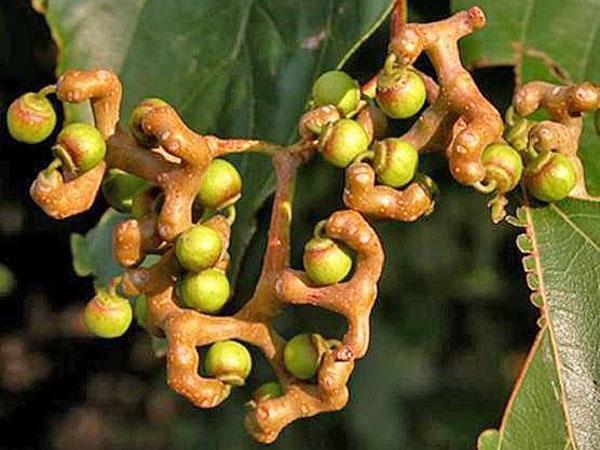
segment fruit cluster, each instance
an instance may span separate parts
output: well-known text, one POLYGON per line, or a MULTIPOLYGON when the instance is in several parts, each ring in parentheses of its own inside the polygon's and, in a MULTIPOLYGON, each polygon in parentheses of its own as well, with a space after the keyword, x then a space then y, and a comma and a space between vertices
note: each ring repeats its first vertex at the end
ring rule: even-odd
POLYGON ((259 442, 273 442, 285 426, 296 419, 342 408, 349 401, 347 383, 356 359, 365 356, 369 341, 369 319, 384 261, 381 243, 365 217, 413 221, 433 211, 437 187, 431 179, 418 171, 420 153, 440 150, 448 161, 450 172, 459 183, 495 195, 490 203, 494 222, 505 218, 506 195, 522 181, 528 192, 541 201, 557 201, 569 195, 586 196, 582 167, 576 153, 582 125, 581 113, 600 108, 600 86, 589 83, 562 87, 536 82, 518 88, 504 124, 498 111, 485 99, 460 61, 457 40, 483 26, 486 20, 478 7, 431 24, 405 24, 403 2, 398 0, 393 15, 389 53, 382 71, 362 86, 345 73, 335 70, 321 75, 314 84, 308 110, 299 121, 300 141, 288 147, 248 138, 223 140, 213 136, 201 136, 188 128, 171 105, 158 98, 146 99, 133 110, 126 132, 118 126, 122 90, 120 81, 110 70, 68 71, 54 85, 18 98, 8 110, 8 128, 14 138, 28 143, 40 142, 49 137, 56 124, 56 114, 46 96, 55 92, 60 102, 91 102, 96 126, 80 123, 69 124, 57 135, 53 162, 37 176, 30 193, 39 206, 52 217, 63 218, 88 210, 101 189, 110 206, 130 217, 114 228, 114 256, 125 271, 97 294, 85 308, 85 320, 92 333, 109 339, 124 334, 135 315, 144 330, 167 339, 167 375, 169 386, 199 407, 214 407, 227 398, 233 386, 243 386, 252 369, 252 357, 242 342, 260 348, 277 377, 254 392, 245 426, 259 442), (222 156, 240 152, 256 152, 271 157, 276 175, 276 188, 262 271, 253 296, 232 316, 219 314, 232 294, 228 276, 230 231, 235 222, 235 204, 242 196, 242 179, 235 167, 222 156), (304 246, 303 271, 290 268, 291 220, 294 184, 297 168, 318 153, 332 165, 345 170, 344 202, 347 208, 316 224, 313 238, 304 246), (309 304, 344 315, 349 327, 340 340, 306 332, 286 340, 273 329, 272 320, 286 304, 309 304), (407 119, 419 113, 429 103, 403 137, 387 136, 388 120, 407 119), (427 54, 435 70, 437 82, 412 66, 422 52, 427 54), (538 122, 527 117, 542 107, 551 119, 538 122), (198 347, 208 347, 201 371, 198 347), (147 255, 160 255, 157 262, 146 266, 147 255), (135 299, 135 309, 127 298, 135 299))

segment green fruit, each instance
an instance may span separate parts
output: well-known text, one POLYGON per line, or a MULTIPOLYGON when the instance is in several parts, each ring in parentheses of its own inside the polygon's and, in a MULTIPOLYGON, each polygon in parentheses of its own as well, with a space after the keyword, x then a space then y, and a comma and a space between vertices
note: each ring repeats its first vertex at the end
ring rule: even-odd
POLYGON ((106 151, 106 144, 100 132, 95 127, 85 123, 72 123, 61 130, 57 138, 56 144, 53 148, 54 155, 62 161, 63 166, 71 172, 76 174, 86 172, 97 166, 104 158, 106 151))
POLYGON ((395 188, 399 188, 409 183, 414 177, 418 166, 419 154, 415 147, 411 144, 398 138, 389 138, 377 143, 374 147, 374 159, 373 164, 378 180, 382 183, 395 188))
POLYGON ((84 320, 86 325, 90 332, 99 337, 106 338, 115 338, 123 335, 131 324, 133 314, 130 302, 126 299, 117 295, 109 293, 105 290, 99 290, 96 295, 86 306, 84 312, 84 320))
POLYGON ((378 104, 385 114, 393 118, 402 119, 410 117, 417 113, 423 106, 427 97, 426 87, 420 76, 414 71, 408 68, 403 69, 395 69, 390 72, 384 73, 378 78, 376 99, 378 104))
POLYGON ((342 168, 347 167, 359 154, 364 152, 368 148, 369 142, 369 138, 366 132, 362 126, 354 120, 346 119, 341 119, 334 124, 326 126, 321 134, 319 139, 320 151, 325 159, 335 166, 342 168))
POLYGON ((9 107, 7 113, 7 124, 10 135, 16 140, 22 142, 30 144, 35 144, 43 141, 51 134, 55 127, 57 119, 54 109, 50 101, 42 95, 30 92, 23 95, 13 101, 9 107))
POLYGON ((176 255, 178 260, 183 267, 191 271, 198 272, 207 268, 214 266, 219 259, 221 255, 223 247, 221 236, 214 230, 204 225, 195 225, 181 234, 177 240, 176 247, 176 255))
POLYGON ((348 274, 352 267, 352 259, 349 253, 343 246, 339 245, 331 239, 322 237, 314 237, 304 247, 303 261, 305 270, 309 278, 317 285, 329 285, 337 283, 344 279, 348 274))
POLYGON ((294 376, 299 379, 304 380, 310 379, 316 375, 320 363, 321 357, 319 349, 313 340, 310 334, 300 334, 295 336, 286 343, 284 350, 284 364, 287 370, 294 376))
POLYGON ((206 208, 217 209, 222 209, 236 202, 241 197, 242 183, 242 179, 236 168, 228 161, 221 159, 215 159, 210 164, 203 175, 197 197, 201 205, 206 208))
POLYGON ((211 345, 206 355, 204 367, 207 374, 216 378, 226 383, 236 386, 243 386, 252 368, 252 360, 249 352, 244 345, 231 340, 217 342, 211 345))
POLYGON ((360 88, 358 83, 347 74, 341 71, 333 70, 323 74, 318 78, 314 84, 312 92, 314 102, 316 106, 329 105, 334 105, 345 115, 349 114, 357 108, 360 98, 360 88))
POLYGON ((575 186, 577 178, 575 168, 573 164, 566 156, 559 153, 549 152, 543 152, 528 164, 525 171, 525 181, 527 189, 533 196, 542 201, 551 202, 559 201, 567 196, 575 186))
POLYGON ((139 191, 150 186, 149 182, 143 179, 118 169, 110 169, 102 183, 102 189, 104 197, 112 208, 120 212, 126 214, 131 212, 134 195, 139 191))
POLYGON ((485 148, 482 154, 481 161, 485 167, 487 180, 496 182, 496 188, 499 193, 505 193, 514 189, 520 181, 523 170, 523 164, 520 154, 511 146, 504 144, 491 144, 485 148))
POLYGON ((230 284, 224 272, 218 269, 207 269, 197 273, 188 273, 181 282, 180 289, 180 293, 184 304, 201 312, 209 314, 214 314, 220 311, 230 296, 230 284))
POLYGON ((148 98, 143 101, 137 106, 136 106, 131 115, 128 126, 131 133, 138 143, 149 148, 157 147, 159 143, 155 136, 148 135, 143 131, 142 124, 143 119, 150 110, 157 107, 170 106, 166 102, 158 98, 148 98))
POLYGON ((255 390, 252 396, 253 400, 257 402, 260 401, 264 401, 279 397, 283 395, 283 391, 281 386, 279 382, 275 381, 271 381, 263 384, 255 390))
POLYGON ((144 294, 136 298, 134 303, 134 315, 137 322, 140 327, 145 329, 147 325, 148 314, 147 307, 147 298, 144 294))

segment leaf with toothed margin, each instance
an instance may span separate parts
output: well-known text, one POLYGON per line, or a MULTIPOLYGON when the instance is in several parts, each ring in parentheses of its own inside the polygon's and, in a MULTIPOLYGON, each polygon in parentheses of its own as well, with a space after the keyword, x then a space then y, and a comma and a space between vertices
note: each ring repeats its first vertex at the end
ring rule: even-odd
MULTIPOLYGON (((58 74, 69 68, 107 67, 118 73, 124 85, 122 123, 126 122, 134 105, 146 97, 160 97, 174 105, 190 127, 202 133, 213 133, 225 137, 253 137, 288 144, 295 134, 296 122, 301 114, 313 81, 320 72, 342 65, 352 53, 383 21, 393 6, 393 0, 341 0, 325 3, 321 0, 304 0, 300 3, 269 0, 200 0, 165 4, 164 0, 48 0, 45 16, 59 49, 58 74)), ((233 158, 244 179, 243 196, 237 207, 237 218, 232 237, 232 273, 236 273, 243 254, 255 231, 255 214, 272 191, 274 178, 270 161, 263 157, 242 155, 233 158)), ((69 118, 80 117, 81 108, 76 112, 68 108, 69 118)))
POLYGON ((545 207, 524 207, 528 238, 518 237, 519 247, 531 254, 523 258, 529 286, 536 290, 531 297, 532 303, 540 309, 542 314, 538 322, 540 330, 521 371, 497 434, 488 430, 478 441, 478 450, 531 449, 600 449, 600 361, 598 351, 600 344, 600 296, 600 203, 568 199, 545 207))
MULTIPOLYGON (((503 65, 514 65, 520 82, 535 80, 544 80, 555 83, 590 81, 600 82, 600 60, 597 56, 600 51, 600 2, 596 0, 452 0, 452 7, 456 10, 477 6, 483 9, 487 18, 486 28, 460 41, 465 62, 472 67, 503 65)), ((594 131, 593 114, 587 114, 579 154, 584 165, 587 190, 592 196, 600 196, 600 140, 594 131)))

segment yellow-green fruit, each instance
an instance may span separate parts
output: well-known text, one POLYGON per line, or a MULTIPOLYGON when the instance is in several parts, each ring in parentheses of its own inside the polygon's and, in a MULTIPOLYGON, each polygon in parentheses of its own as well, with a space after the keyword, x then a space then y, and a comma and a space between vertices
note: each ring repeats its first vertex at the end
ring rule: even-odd
POLYGON ((220 311, 230 296, 230 284, 225 274, 222 270, 210 268, 197 273, 190 272, 183 279, 180 286, 180 294, 185 305, 207 314, 214 314, 220 311))
POLYGON ((352 267, 352 259, 349 253, 343 246, 338 244, 330 238, 320 237, 314 237, 304 247, 303 261, 305 270, 309 278, 317 285, 329 285, 337 283, 343 280, 348 274, 352 267))
POLYGON ((528 191, 535 197, 540 200, 548 202, 553 202, 561 200, 567 196, 575 186, 576 182, 576 171, 574 165, 566 156, 559 153, 549 152, 543 152, 528 164, 525 171, 525 183, 528 191))
POLYGON ((374 147, 374 156, 373 165, 379 181, 384 184, 395 188, 399 188, 407 184, 414 178, 418 165, 418 160, 419 156, 415 147, 410 143, 398 138, 389 138, 377 143, 374 147))
POLYGON ((286 343, 284 350, 284 364, 287 370, 294 376, 299 379, 304 380, 310 379, 316 375, 320 363, 321 357, 318 347, 314 343, 310 334, 300 334, 295 336, 286 343))
POLYGON ((128 126, 131 133, 138 143, 146 147, 152 148, 158 146, 159 142, 154 136, 148 135, 143 131, 142 124, 143 119, 150 110, 157 107, 170 106, 164 100, 157 98, 149 98, 144 100, 137 106, 136 106, 131 115, 128 126))
POLYGON ((508 192, 514 189, 520 181, 523 170, 523 164, 520 154, 511 146, 504 144, 493 144, 486 147, 482 154, 481 161, 485 168, 486 172, 486 179, 495 181, 498 193, 503 193, 508 192))
POLYGON ((56 114, 52 105, 46 97, 31 92, 23 95, 13 101, 9 107, 7 113, 7 125, 10 135, 16 140, 30 144, 35 144, 43 141, 51 134, 55 127, 57 119, 56 114))
POLYGON ((126 331, 132 322, 133 312, 130 302, 124 298, 110 293, 104 290, 99 290, 94 298, 87 303, 84 312, 84 320, 86 325, 90 332, 99 337, 106 338, 114 338, 122 336, 126 331))
POLYGON ((263 384, 255 390, 252 396, 254 401, 264 401, 279 397, 283 395, 283 391, 279 382, 275 381, 271 381, 263 384))
POLYGON ((214 266, 221 256, 223 245, 221 237, 215 230, 204 225, 195 225, 181 234, 177 240, 176 247, 176 255, 178 260, 183 267, 191 271, 198 272, 210 267, 214 266))
POLYGON ((349 119, 342 119, 333 124, 325 127, 319 138, 320 152, 327 161, 335 166, 342 168, 346 167, 360 154, 367 150, 369 143, 369 138, 363 127, 356 121, 349 119))
POLYGON ((314 101, 316 106, 329 105, 333 105, 339 109, 342 114, 346 115, 352 112, 357 108, 360 98, 360 88, 358 83, 347 74, 341 71, 333 70, 323 74, 318 78, 314 84, 312 92, 314 101))
POLYGON ((420 76, 413 70, 407 68, 393 70, 388 73, 384 73, 378 78, 376 99, 378 104, 385 114, 393 118, 402 119, 410 117, 417 113, 423 106, 427 97, 426 87, 420 76))
POLYGON ((111 207, 122 213, 129 214, 132 209, 133 198, 136 193, 150 186, 149 182, 143 179, 118 169, 110 169, 102 183, 102 189, 104 197, 111 207))
POLYGON ((224 382, 236 386, 243 386, 252 368, 252 360, 249 352, 244 345, 231 340, 217 342, 211 345, 206 355, 204 368, 207 374, 219 379, 224 382))
POLYGON ((228 161, 221 159, 215 159, 210 164, 203 175, 197 197, 201 205, 206 208, 217 209, 222 209, 236 202, 241 197, 242 183, 242 179, 236 168, 228 161))
POLYGON ((106 151, 106 144, 99 130, 93 126, 85 123, 72 123, 61 130, 57 137, 56 145, 52 149, 56 157, 60 158, 65 168, 76 174, 85 172, 90 170, 97 166, 104 158, 106 151))

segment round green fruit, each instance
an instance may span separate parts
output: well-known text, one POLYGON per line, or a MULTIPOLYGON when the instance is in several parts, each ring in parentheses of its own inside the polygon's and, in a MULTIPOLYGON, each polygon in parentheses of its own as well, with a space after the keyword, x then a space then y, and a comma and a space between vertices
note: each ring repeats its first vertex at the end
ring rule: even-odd
POLYGON ((575 186, 577 178, 575 168, 573 164, 566 156, 559 153, 549 152, 543 152, 528 164, 525 171, 525 183, 528 191, 535 197, 540 200, 548 202, 553 202, 561 200, 567 196, 575 186))
POLYGON ((12 102, 7 111, 7 124, 10 135, 16 140, 22 142, 30 144, 35 144, 43 141, 51 134, 55 127, 57 119, 54 109, 51 103, 45 96, 30 92, 23 95, 12 102))
POLYGON ((295 377, 302 380, 308 380, 316 375, 321 359, 321 355, 317 346, 314 342, 310 334, 303 333, 295 336, 286 343, 284 350, 284 364, 287 370, 295 377))
POLYGON ((180 291, 183 303, 187 306, 195 309, 203 313, 212 314, 219 312, 230 297, 230 284, 228 279, 223 271, 218 269, 207 269, 197 273, 188 273, 181 282, 180 291))
POLYGON ((126 331, 132 322, 133 312, 130 302, 126 299, 115 294, 111 294, 105 290, 99 290, 94 298, 87 303, 84 312, 84 320, 88 330, 98 337, 107 338, 114 338, 122 336, 126 331))
POLYGON ((374 156, 373 165, 379 182, 394 188, 399 188, 409 183, 414 177, 418 166, 419 154, 415 147, 410 143, 398 138, 389 138, 382 141, 377 142, 374 147, 374 156))
POLYGON ((236 386, 243 386, 252 368, 252 360, 249 352, 244 345, 231 340, 217 342, 211 345, 206 355, 204 368, 207 374, 216 378, 226 383, 236 386))
POLYGON ((214 266, 221 256, 223 245, 221 237, 215 230, 204 225, 195 225, 180 235, 177 240, 175 249, 177 258, 181 265, 185 268, 191 271, 198 272, 208 268, 214 266))
POLYGON ((201 205, 206 208, 217 209, 222 209, 236 202, 241 197, 242 183, 242 179, 239 173, 233 164, 223 159, 215 159, 210 164, 203 175, 197 197, 201 205))
POLYGON ((170 106, 164 100, 157 98, 149 98, 142 101, 139 105, 135 107, 130 117, 128 126, 131 133, 138 143, 149 148, 157 147, 159 143, 156 137, 147 134, 143 131, 142 122, 146 114, 153 108, 159 107, 170 106))
POLYGON ((378 79, 377 84, 376 99, 378 104, 385 114, 396 119, 402 119, 410 117, 416 114, 423 106, 427 97, 426 87, 420 76, 413 70, 407 68, 403 69, 395 69, 388 73, 384 72, 378 79))
POLYGON ((53 146, 53 151, 56 157, 60 158, 64 167, 71 172, 77 174, 89 171, 98 165, 104 158, 106 151, 106 144, 99 130, 93 126, 85 123, 73 123, 63 128, 57 137, 57 141, 55 146, 53 146))
POLYGON ((283 391, 281 386, 279 382, 275 381, 270 381, 272 382, 267 382, 258 387, 254 392, 252 396, 253 400, 257 402, 260 401, 264 401, 279 397, 283 395, 283 391))
POLYGON ((321 134, 319 139, 320 151, 324 158, 336 167, 345 168, 361 153, 367 150, 369 143, 369 138, 363 127, 356 121, 349 119, 341 119, 334 124, 326 126, 321 134))
POLYGON ((523 170, 523 164, 520 154, 511 146, 504 144, 491 144, 485 148, 482 154, 481 161, 485 168, 486 172, 486 179, 495 182, 499 193, 505 193, 514 189, 520 181, 523 170))
POLYGON ((317 285, 329 285, 337 283, 343 280, 348 274, 352 267, 352 259, 349 253, 345 248, 329 238, 323 237, 314 237, 304 247, 303 261, 305 270, 309 278, 317 285))
POLYGON ((110 169, 102 183, 102 189, 104 197, 112 208, 122 213, 126 214, 131 213, 132 209, 133 198, 137 192, 150 186, 150 183, 143 179, 125 172, 119 169, 110 169))
POLYGON ((329 105, 333 105, 339 109, 342 114, 346 115, 356 110, 360 99, 360 88, 358 83, 347 74, 341 71, 334 70, 322 74, 316 81, 313 86, 312 95, 316 106, 329 105))

